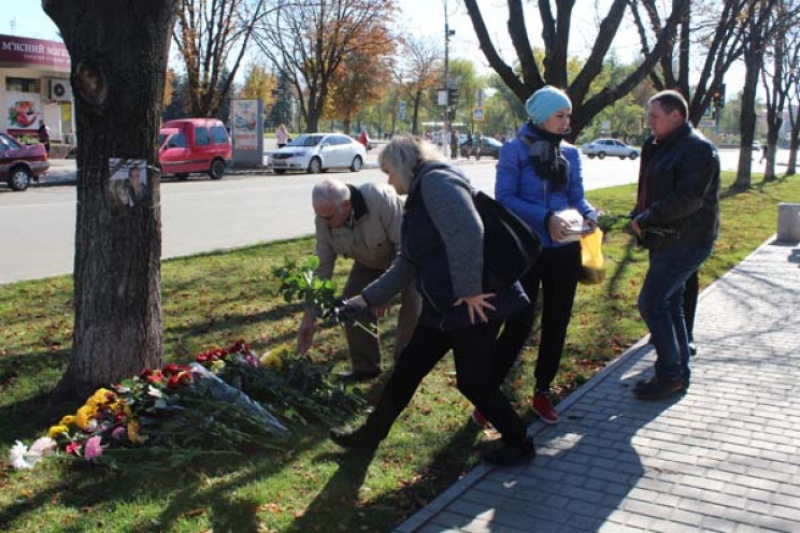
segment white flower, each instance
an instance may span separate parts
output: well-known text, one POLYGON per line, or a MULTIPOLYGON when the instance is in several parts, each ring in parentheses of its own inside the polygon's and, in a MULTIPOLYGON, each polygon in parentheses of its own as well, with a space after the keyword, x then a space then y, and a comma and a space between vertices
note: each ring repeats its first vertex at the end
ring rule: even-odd
POLYGON ((32 463, 26 460, 26 456, 28 452, 28 447, 20 441, 16 441, 15 445, 11 449, 9 455, 9 459, 13 467, 18 470, 25 469, 32 469, 36 461, 32 463))
POLYGON ((12 465, 16 470, 27 469, 32 469, 36 464, 40 460, 45 456, 50 455, 55 451, 57 444, 54 440, 48 437, 41 437, 34 442, 29 448, 20 441, 16 441, 16 444, 10 449, 9 458, 12 465))

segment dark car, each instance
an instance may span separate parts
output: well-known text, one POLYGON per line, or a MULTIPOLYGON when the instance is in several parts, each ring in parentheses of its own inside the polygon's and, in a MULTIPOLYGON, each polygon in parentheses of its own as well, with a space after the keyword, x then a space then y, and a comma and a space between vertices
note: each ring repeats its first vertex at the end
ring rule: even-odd
POLYGON ((466 140, 463 140, 460 146, 460 153, 461 157, 469 157, 473 156, 478 157, 478 147, 479 149, 479 157, 491 157, 495 159, 499 159, 499 153, 502 143, 491 137, 482 136, 473 138, 473 147, 468 146, 466 140))
POLYGON ((50 166, 46 149, 43 144, 25 145, 9 134, 0 133, 0 181, 6 181, 11 189, 18 191, 22 191, 28 188, 32 179, 37 179, 48 170, 50 166))

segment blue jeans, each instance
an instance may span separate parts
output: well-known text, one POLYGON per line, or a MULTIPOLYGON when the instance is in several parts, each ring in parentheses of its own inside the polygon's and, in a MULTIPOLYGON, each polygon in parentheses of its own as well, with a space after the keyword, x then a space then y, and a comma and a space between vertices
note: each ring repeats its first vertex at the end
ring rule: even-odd
POLYGON ((638 300, 639 312, 651 332, 651 341, 655 347, 657 356, 655 368, 656 376, 665 380, 689 379, 690 374, 689 363, 690 357, 687 332, 682 303, 686 279, 710 256, 713 245, 702 247, 677 247, 649 251, 649 267, 638 300))

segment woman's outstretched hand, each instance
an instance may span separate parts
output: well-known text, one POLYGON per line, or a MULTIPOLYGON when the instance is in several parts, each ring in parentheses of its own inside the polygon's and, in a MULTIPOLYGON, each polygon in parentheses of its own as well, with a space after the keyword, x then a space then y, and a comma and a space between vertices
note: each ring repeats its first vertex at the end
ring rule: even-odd
POLYGON ((484 294, 480 294, 466 298, 462 298, 457 300, 454 305, 457 306, 463 304, 467 305, 470 320, 471 324, 476 324, 475 317, 480 318, 480 322, 488 322, 485 312, 486 309, 491 310, 497 309, 487 300, 495 296, 495 293, 486 293, 484 294))

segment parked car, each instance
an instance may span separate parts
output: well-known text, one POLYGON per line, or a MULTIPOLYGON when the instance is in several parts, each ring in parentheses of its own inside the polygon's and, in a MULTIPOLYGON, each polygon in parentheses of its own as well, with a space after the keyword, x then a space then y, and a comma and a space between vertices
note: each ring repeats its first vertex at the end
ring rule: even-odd
POLYGON ((0 180, 6 181, 9 187, 16 191, 22 191, 28 188, 32 179, 36 180, 50 168, 47 152, 43 144, 24 145, 10 134, 0 133, 0 180))
POLYGON ((752 151, 755 152, 761 152, 763 148, 761 143, 758 141, 753 141, 752 146, 752 151))
POLYGON ((632 147, 617 139, 603 138, 594 140, 590 143, 583 145, 582 150, 590 159, 596 156, 600 159, 604 159, 607 156, 615 156, 621 159, 629 158, 633 160, 639 157, 640 153, 639 149, 632 147))
MULTIPOLYGON (((473 140, 472 152, 468 155, 474 156, 479 140, 480 148, 480 157, 491 157, 495 159, 499 159, 499 153, 502 143, 492 137, 480 136, 480 138, 476 137, 473 140)), ((466 146, 466 139, 465 135, 461 142, 460 151, 461 157, 467 157, 470 147, 466 146)))
POLYGON ((300 135, 285 146, 274 151, 269 154, 270 162, 275 173, 282 174, 289 170, 304 171, 311 173, 318 173, 325 170, 336 168, 348 168, 355 173, 363 167, 366 156, 366 150, 364 146, 348 135, 337 133, 312 133, 300 135))
POLYGON ((159 161, 163 175, 173 175, 179 179, 186 179, 190 173, 208 173, 212 180, 222 179, 226 169, 232 160, 232 144, 224 124, 217 119, 207 119, 189 118, 169 121, 163 124, 158 137, 159 161))

